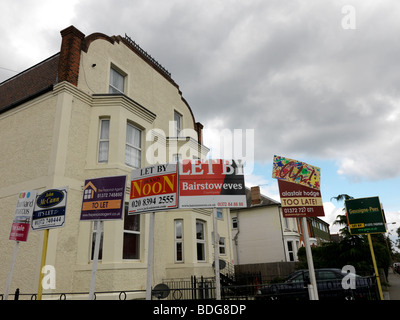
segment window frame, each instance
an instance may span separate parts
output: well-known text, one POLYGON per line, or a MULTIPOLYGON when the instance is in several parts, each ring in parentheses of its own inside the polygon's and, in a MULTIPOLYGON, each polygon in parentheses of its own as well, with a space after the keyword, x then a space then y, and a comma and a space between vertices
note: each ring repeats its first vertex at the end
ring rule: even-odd
POLYGON ((114 65, 112 64, 110 68, 109 85, 109 91, 108 89, 109 94, 125 94, 126 78, 127 74, 120 69, 114 65), (112 80, 113 74, 113 72, 122 77, 123 82, 122 85, 123 86, 122 91, 118 88, 112 80))
POLYGON ((224 237, 219 237, 219 254, 222 255, 226 255, 226 238, 224 237))
POLYGON ((174 262, 177 263, 184 263, 184 230, 183 219, 175 219, 174 222, 174 258, 175 256, 174 262), (180 223, 180 238, 176 235, 178 235, 178 223, 180 223), (178 259, 179 256, 178 251, 178 245, 180 245, 180 251, 181 259, 178 259))
POLYGON ((206 238, 207 240, 206 233, 206 221, 198 219, 196 219, 196 258, 197 262, 206 262, 207 260, 207 243, 206 238), (198 238, 198 234, 197 227, 198 224, 202 226, 202 239, 200 238, 198 238), (199 246, 203 248, 202 251, 203 259, 199 259, 199 246))
POLYGON ((238 221, 239 223, 238 217, 232 217, 231 219, 232 225, 232 229, 238 229, 238 221))
POLYGON ((290 240, 288 240, 287 243, 288 257, 290 262, 296 261, 295 260, 294 241, 290 240))
POLYGON ((174 133, 175 137, 180 137, 180 134, 182 130, 183 124, 183 118, 182 114, 175 110, 174 111, 174 121, 173 119, 174 125, 174 133))
POLYGON ((142 144, 143 130, 138 127, 130 122, 128 121, 127 120, 126 130, 125 149, 125 164, 132 168, 137 168, 135 169, 141 168, 142 158, 142 144), (139 140, 139 146, 132 145, 132 144, 128 142, 128 126, 129 126, 138 131, 140 135, 139 140), (139 155, 138 160, 139 162, 137 166, 134 165, 136 164, 128 163, 127 154, 127 148, 131 148, 138 151, 139 155))
POLYGON ((109 137, 110 135, 110 127, 111 123, 110 118, 105 118, 105 117, 99 119, 99 132, 98 149, 97 162, 100 163, 108 163, 109 157, 109 153, 110 141, 109 137), (107 142, 107 146, 106 159, 102 160, 100 160, 100 151, 101 149, 100 145, 105 142, 107 142), (108 131, 107 136, 106 138, 102 138, 102 135, 103 123, 107 121, 108 123, 108 131))
MULTIPOLYGON (((98 224, 101 222, 96 220, 97 221, 93 221, 92 225, 91 240, 90 257, 90 261, 92 262, 94 258, 95 245, 96 239, 98 232, 98 224)), ((103 256, 103 252, 104 234, 104 222, 103 224, 103 228, 101 232, 100 239, 99 252, 98 261, 101 261, 103 256)))
POLYGON ((126 203, 125 208, 123 223, 123 230, 122 235, 123 233, 122 250, 122 260, 125 261, 136 261, 140 260, 141 254, 141 224, 142 220, 140 214, 134 215, 128 215, 128 206, 126 203), (137 237, 137 257, 133 258, 125 258, 124 253, 125 255, 124 247, 125 249, 125 234, 134 235, 138 236, 137 237), (137 230, 125 229, 126 225, 125 224, 125 220, 127 216, 136 216, 139 220, 137 224, 139 230, 137 230))

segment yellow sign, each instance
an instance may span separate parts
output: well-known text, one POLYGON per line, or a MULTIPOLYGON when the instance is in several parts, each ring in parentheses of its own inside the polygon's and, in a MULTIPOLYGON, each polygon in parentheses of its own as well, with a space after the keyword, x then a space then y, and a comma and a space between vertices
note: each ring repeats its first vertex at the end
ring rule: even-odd
POLYGON ((364 228, 365 226, 365 224, 363 223, 357 223, 355 224, 350 224, 349 226, 351 229, 356 228, 364 228))

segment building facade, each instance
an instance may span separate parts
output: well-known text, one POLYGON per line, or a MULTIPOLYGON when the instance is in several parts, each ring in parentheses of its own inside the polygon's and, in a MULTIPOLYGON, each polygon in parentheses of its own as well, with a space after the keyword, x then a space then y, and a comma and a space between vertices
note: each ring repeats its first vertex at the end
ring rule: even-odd
MULTIPOLYGON (((202 143, 202 124, 196 122, 192 111, 169 72, 128 37, 112 36, 96 33, 87 36, 72 26, 61 31, 62 40, 60 52, 12 78, 0 84, 0 147, 3 152, 0 158, 0 204, 2 219, 0 227, 0 291, 3 291, 10 266, 14 241, 8 240, 18 194, 21 190, 36 190, 40 192, 48 189, 68 186, 68 195, 65 226, 49 232, 46 265, 54 266, 56 273, 56 287, 43 292, 89 292, 95 237, 102 237, 95 291, 145 290, 147 269, 149 216, 145 214, 131 216, 125 211, 123 220, 105 221, 103 233, 98 234, 96 222, 79 221, 85 179, 121 175, 127 175, 125 202, 129 200, 131 170, 159 163, 173 162, 179 159, 203 159, 209 150, 202 143)), ((184 278, 194 275, 213 276, 212 211, 207 209, 177 210, 155 213, 153 285, 172 278, 184 278)), ((36 293, 38 285, 44 231, 30 231, 27 242, 20 244, 10 291, 18 288, 23 292, 36 293)), ((218 212, 218 232, 220 236, 220 258, 232 262, 231 234, 229 210, 225 209, 218 212)), ((144 298, 144 292, 129 293, 128 298, 144 298)))
POLYGON ((300 244, 300 237, 298 225, 298 219, 292 218, 285 218, 282 216, 281 205, 279 202, 260 194, 260 187, 252 187, 251 190, 247 189, 247 208, 235 209, 231 209, 232 233, 232 244, 234 260, 235 265, 255 264, 298 261, 297 254, 300 244))

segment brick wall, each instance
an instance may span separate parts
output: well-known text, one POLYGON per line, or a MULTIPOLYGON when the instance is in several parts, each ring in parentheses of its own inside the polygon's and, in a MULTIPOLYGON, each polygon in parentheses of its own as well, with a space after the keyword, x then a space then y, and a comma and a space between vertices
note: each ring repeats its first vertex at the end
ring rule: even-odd
POLYGON ((77 86, 78 82, 79 72, 80 59, 83 41, 85 37, 85 35, 73 26, 71 26, 61 31, 62 41, 60 53, 60 62, 58 68, 58 82, 67 81, 76 86, 77 86))

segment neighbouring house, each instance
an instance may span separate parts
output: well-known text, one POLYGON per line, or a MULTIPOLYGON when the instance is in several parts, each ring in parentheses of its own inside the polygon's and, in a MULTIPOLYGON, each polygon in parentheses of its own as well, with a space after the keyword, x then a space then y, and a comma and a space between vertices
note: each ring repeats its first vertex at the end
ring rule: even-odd
MULTIPOLYGON (((295 263, 298 259, 297 252, 300 247, 305 246, 304 241, 304 235, 301 218, 287 218, 283 217, 280 202, 274 200, 260 193, 260 188, 257 186, 246 190, 247 198, 247 208, 231 209, 232 246, 234 261, 237 270, 241 272, 248 272, 261 271, 264 278, 284 277, 295 269, 295 263)), ((329 224, 325 222, 317 217, 307 217, 310 244, 314 246, 330 241, 329 230, 329 224)))
POLYGON ((281 210, 281 203, 261 194, 259 187, 254 187, 246 190, 247 198, 247 208, 231 209, 232 244, 234 260, 235 265, 298 261, 297 253, 300 243, 300 237, 297 218, 283 218, 281 210))

